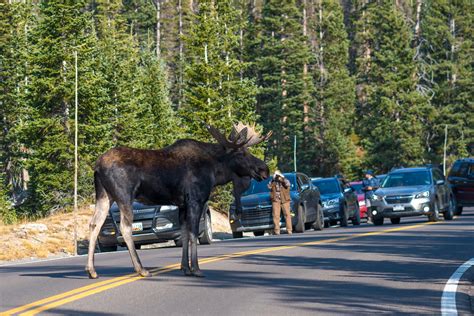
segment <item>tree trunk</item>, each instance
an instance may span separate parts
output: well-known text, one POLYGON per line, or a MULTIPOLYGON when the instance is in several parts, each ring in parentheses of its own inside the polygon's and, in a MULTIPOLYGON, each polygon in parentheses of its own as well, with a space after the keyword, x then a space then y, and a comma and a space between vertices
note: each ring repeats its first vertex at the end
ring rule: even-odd
POLYGON ((156 54, 157 58, 160 58, 161 56, 161 0, 155 0, 156 16, 156 54))
MULTIPOLYGON (((309 130, 309 106, 308 101, 309 100, 305 99, 303 105, 303 127, 305 134, 310 131, 309 130)), ((307 34, 307 0, 303 0, 303 34, 306 38, 307 34)), ((303 74, 305 85, 305 89, 307 92, 307 89, 306 80, 308 76, 308 66, 306 62, 305 62, 303 66, 303 74)), ((306 138, 305 136, 304 139, 306 138)))
POLYGON ((415 33, 414 31, 415 35, 416 44, 418 45, 420 42, 420 30, 421 14, 422 0, 416 0, 416 16, 415 33))

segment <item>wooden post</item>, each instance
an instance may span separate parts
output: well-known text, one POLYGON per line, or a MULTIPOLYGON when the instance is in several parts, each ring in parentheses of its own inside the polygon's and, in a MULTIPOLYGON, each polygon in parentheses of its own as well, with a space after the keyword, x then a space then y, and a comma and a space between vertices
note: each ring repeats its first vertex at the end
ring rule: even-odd
POLYGON ((74 118, 75 122, 74 151, 74 160, 75 158, 74 167, 74 212, 73 216, 74 228, 74 255, 78 255, 77 242, 77 214, 78 210, 77 199, 78 174, 78 81, 77 50, 74 51, 75 63, 75 114, 74 118))

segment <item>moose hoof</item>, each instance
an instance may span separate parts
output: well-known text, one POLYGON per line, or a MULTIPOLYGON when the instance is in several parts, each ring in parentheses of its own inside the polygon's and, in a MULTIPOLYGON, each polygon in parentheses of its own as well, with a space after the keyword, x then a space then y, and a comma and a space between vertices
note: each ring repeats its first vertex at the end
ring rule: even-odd
POLYGON ((190 269, 188 268, 184 268, 182 267, 181 269, 183 272, 185 276, 191 276, 192 274, 190 269))
POLYGON ((98 274, 95 271, 87 270, 86 271, 88 275, 89 279, 96 279, 98 278, 98 274))
POLYGON ((205 277, 204 273, 200 270, 194 270, 196 271, 191 271, 191 274, 196 277, 201 277, 199 278, 205 277))
POLYGON ((140 271, 139 274, 140 276, 145 277, 150 277, 153 275, 147 270, 144 269, 140 271))

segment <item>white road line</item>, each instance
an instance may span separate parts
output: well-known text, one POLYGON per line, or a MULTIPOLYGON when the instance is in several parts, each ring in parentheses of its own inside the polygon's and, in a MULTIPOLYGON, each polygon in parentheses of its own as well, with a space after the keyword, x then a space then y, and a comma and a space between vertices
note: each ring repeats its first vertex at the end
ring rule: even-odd
POLYGON ((459 281, 464 273, 472 266, 474 266, 474 258, 472 258, 466 262, 457 269, 448 281, 445 286, 443 292, 441 303, 441 310, 442 316, 457 316, 458 314, 456 306, 456 296, 457 288, 459 281))

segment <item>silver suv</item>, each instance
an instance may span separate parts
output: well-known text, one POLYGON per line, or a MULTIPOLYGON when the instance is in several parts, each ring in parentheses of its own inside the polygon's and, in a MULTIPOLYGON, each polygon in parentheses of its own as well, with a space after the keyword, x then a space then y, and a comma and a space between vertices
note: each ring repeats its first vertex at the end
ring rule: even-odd
POLYGON ((431 167, 420 167, 416 168, 407 168, 397 169, 389 173, 379 188, 372 197, 370 211, 374 225, 382 225, 385 218, 390 218, 392 224, 399 224, 401 217, 417 216, 424 215, 428 216, 429 221, 438 221, 440 213, 443 213, 445 221, 453 219, 453 213, 455 208, 455 204, 453 194, 445 178, 439 169, 431 167))

